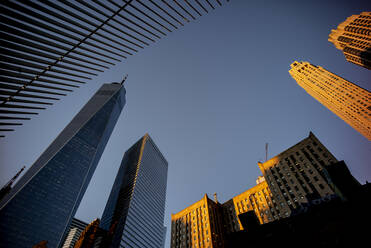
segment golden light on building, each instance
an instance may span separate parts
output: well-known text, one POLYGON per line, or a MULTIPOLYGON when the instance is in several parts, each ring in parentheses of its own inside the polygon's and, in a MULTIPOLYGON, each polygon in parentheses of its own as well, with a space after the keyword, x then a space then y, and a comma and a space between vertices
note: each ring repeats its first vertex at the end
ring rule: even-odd
POLYGON ((219 248, 224 247, 224 241, 222 231, 222 221, 218 209, 220 205, 208 198, 206 194, 200 201, 193 204, 176 214, 171 214, 171 248, 185 247, 204 248, 219 248))
POLYGON ((267 183, 263 177, 259 177, 257 181, 257 185, 238 195, 234 197, 228 201, 222 204, 223 212, 224 219, 225 223, 224 227, 227 233, 243 230, 243 228, 238 217, 241 214, 250 211, 254 211, 259 220, 261 224, 267 223, 273 221, 274 219, 278 219, 279 214, 279 210, 274 208, 275 200, 272 199, 272 195, 269 188, 267 183))
POLYGON ((347 61, 348 61, 366 68, 371 70, 371 12, 363 12, 359 15, 353 15, 347 18, 344 22, 339 25, 336 30, 332 30, 329 36, 328 41, 332 42, 335 46, 335 47, 343 52, 347 61))
POLYGON ((371 93, 368 91, 332 73, 320 66, 313 65, 308 62, 299 62, 295 61, 291 65, 289 72, 291 75, 304 90, 309 94, 326 107, 364 136, 369 140, 371 140, 371 93))
MULTIPOLYGON (((202 199, 179 212, 171 215, 171 248, 233 247, 236 233, 248 233, 252 231, 252 236, 256 235, 258 230, 269 230, 272 225, 268 225, 267 229, 255 229, 260 225, 301 214, 314 206, 334 200, 346 200, 352 192, 348 190, 357 188, 360 184, 351 174, 343 161, 338 161, 318 139, 311 131, 306 138, 265 162, 257 162, 263 175, 256 180, 257 185, 223 203, 219 203, 215 196, 215 201, 209 199, 206 194, 202 199)), ((245 243, 246 248, 250 245, 245 243)), ((253 246, 257 247, 254 242, 253 246)))

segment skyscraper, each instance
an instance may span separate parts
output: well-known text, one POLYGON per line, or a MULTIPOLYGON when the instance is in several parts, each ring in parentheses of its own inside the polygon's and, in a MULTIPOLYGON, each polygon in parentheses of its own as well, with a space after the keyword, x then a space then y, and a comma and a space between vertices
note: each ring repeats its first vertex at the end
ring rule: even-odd
POLYGON ((369 140, 371 140, 371 93, 368 91, 332 73, 319 66, 312 65, 308 62, 299 62, 295 61, 291 65, 289 72, 291 75, 304 90, 322 104, 364 136, 369 140))
POLYGON ((112 84, 104 84, 36 161, 10 192, 0 203, 0 247, 14 248, 31 247, 45 239, 48 243, 48 247, 56 247, 62 242, 62 238, 77 209, 120 114, 125 102, 125 88, 120 84, 114 83, 112 84))
POLYGON ((102 228, 113 233, 110 242, 104 246, 113 248, 124 247, 163 247, 163 242, 165 229, 163 224, 164 218, 168 164, 158 148, 147 133, 129 149, 125 153, 119 169, 103 214, 101 224, 102 228))
POLYGON ((336 30, 332 30, 329 36, 328 41, 332 42, 338 50, 342 50, 345 56, 346 60, 353 63, 371 70, 371 31, 370 27, 371 21, 371 12, 363 12, 359 15, 353 15, 347 18, 343 23, 339 24, 336 30))

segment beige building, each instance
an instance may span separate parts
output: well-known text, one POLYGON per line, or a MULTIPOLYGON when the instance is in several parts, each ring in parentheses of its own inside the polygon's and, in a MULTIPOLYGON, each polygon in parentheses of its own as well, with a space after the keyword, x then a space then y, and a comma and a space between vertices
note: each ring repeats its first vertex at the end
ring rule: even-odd
POLYGON ((299 85, 307 91, 314 98, 325 106, 352 127, 359 132, 369 140, 371 140, 371 93, 368 91, 332 73, 321 67, 313 65, 308 62, 299 62, 295 61, 291 65, 289 72, 299 85))
POLYGON ((257 185, 238 195, 234 197, 228 201, 222 204, 224 220, 224 230, 228 233, 243 230, 243 228, 237 215, 239 215, 248 211, 254 211, 259 220, 261 224, 267 223, 274 220, 274 219, 278 219, 279 213, 279 208, 275 209, 276 205, 269 188, 263 176, 257 180, 257 185))
POLYGON ((218 248, 225 247, 224 242, 222 226, 222 219, 220 215, 220 204, 209 199, 206 194, 202 199, 176 214, 171 214, 171 248, 186 248, 190 247, 197 248, 218 248))
POLYGON ((332 42, 335 46, 335 47, 343 52, 347 61, 348 61, 366 68, 371 70, 371 12, 363 12, 359 15, 353 15, 349 17, 342 23, 338 26, 336 30, 332 30, 329 36, 328 41, 332 42))
POLYGON ((315 199, 330 197, 335 194, 327 182, 327 176, 323 169, 328 165, 338 161, 317 138, 310 132, 309 136, 297 144, 265 162, 258 164, 265 178, 275 200, 279 208, 280 217, 286 217, 290 216, 293 210, 298 208, 304 203, 308 203, 310 200, 315 199))

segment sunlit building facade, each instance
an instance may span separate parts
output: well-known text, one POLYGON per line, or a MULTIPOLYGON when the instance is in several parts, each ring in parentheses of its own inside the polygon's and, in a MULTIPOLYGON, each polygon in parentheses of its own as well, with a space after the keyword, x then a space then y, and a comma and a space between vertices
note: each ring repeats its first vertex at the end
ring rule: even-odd
POLYGON ((171 241, 170 248, 186 248, 190 247, 195 248, 218 248, 225 247, 223 233, 223 221, 220 212, 221 205, 208 198, 207 194, 199 201, 179 212, 171 215, 171 241))
POLYGON ((339 24, 336 30, 332 30, 329 36, 328 41, 333 43, 337 49, 343 51, 346 60, 350 62, 368 69, 371 69, 371 12, 363 12, 358 15, 353 15, 347 18, 343 23, 339 24))
POLYGON ((279 218, 280 214, 281 215, 279 207, 274 199, 272 199, 272 194, 264 178, 265 177, 259 177, 259 180, 257 180, 257 185, 234 197, 228 201, 222 204, 225 231, 228 233, 243 230, 243 228, 238 217, 239 214, 245 213, 249 211, 254 211, 258 219, 261 224, 267 223, 279 218))
POLYGON ((14 187, 0 202, 0 247, 13 248, 29 248, 43 240, 48 241, 48 247, 56 247, 61 246, 64 239, 67 234, 69 225, 76 212, 115 125, 125 104, 125 88, 120 84, 114 83, 112 84, 104 84, 36 161, 14 187))
POLYGON ((258 165, 263 175, 258 177, 255 186, 223 203, 209 199, 206 195, 199 201, 171 216, 172 225, 171 230, 171 248, 206 247, 230 247, 235 232, 258 230, 260 225, 266 224, 297 215, 305 212, 313 206, 332 201, 346 200, 361 184, 352 176, 344 161, 338 161, 318 139, 311 131, 308 137, 274 157, 263 163, 259 161, 258 165))
POLYGON ((104 248, 135 247, 139 248, 146 247, 154 247, 163 248, 166 229, 164 226, 164 217, 166 194, 168 163, 150 136, 147 134, 128 149, 125 153, 113 186, 101 220, 101 228, 111 233, 109 242, 105 244, 104 248))
POLYGON ((299 208, 303 205, 315 199, 330 198, 336 194, 329 184, 331 180, 326 171, 326 166, 338 162, 337 160, 317 138, 311 131, 308 137, 281 153, 263 163, 258 163, 260 169, 272 193, 272 197, 275 201, 275 206, 278 206, 279 213, 279 217, 287 217, 291 215, 293 211, 299 208))
POLYGON ((320 66, 313 65, 308 62, 299 62, 295 61, 291 65, 289 72, 299 85, 309 94, 339 117, 369 140, 371 140, 371 93, 368 91, 332 73, 320 66))

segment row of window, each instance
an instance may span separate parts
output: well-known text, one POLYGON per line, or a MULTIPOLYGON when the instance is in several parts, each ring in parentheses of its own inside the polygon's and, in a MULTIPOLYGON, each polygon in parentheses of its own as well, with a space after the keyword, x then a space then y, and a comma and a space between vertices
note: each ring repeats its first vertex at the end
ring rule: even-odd
POLYGON ((366 40, 371 41, 371 38, 370 38, 366 36, 361 36, 346 32, 342 35, 350 36, 348 37, 350 37, 362 40, 366 40))
POLYGON ((351 26, 346 26, 344 30, 346 31, 353 32, 358 34, 367 35, 371 35, 371 31, 364 28, 353 27, 351 26))
POLYGON ((371 19, 369 16, 360 15, 357 19, 354 20, 354 22, 359 23, 367 23, 371 24, 371 20, 365 20, 368 18, 370 18, 371 19), (366 19, 362 19, 362 18, 366 18, 366 19))
MULTIPOLYGON (((327 90, 317 83, 311 79, 309 78, 306 79, 311 82, 321 89, 325 91, 327 94, 332 95, 334 94, 334 99, 340 103, 348 105, 347 103, 349 102, 348 99, 346 99, 342 96, 336 93, 330 93, 332 92, 331 90, 327 90)), ((371 116, 371 113, 366 113, 369 111, 367 111, 363 109, 360 110, 352 109, 355 113, 356 112, 362 116, 367 118, 367 116, 371 116), (361 113, 361 112, 365 112, 365 113, 361 113)), ((345 95, 350 98, 352 99, 356 99, 351 94, 347 93, 345 95)), ((349 90, 354 93, 356 96, 360 96, 356 93, 352 91, 357 90, 354 88, 349 90)), ((366 101, 369 101, 361 96, 360 97, 366 101)), ((303 72, 302 72, 303 75, 310 76, 303 72)), ((365 103, 362 103, 362 105, 367 106, 365 103)), ((343 88, 345 88, 341 85, 338 85, 343 88)), ((345 92, 341 90, 339 90, 342 92, 345 92)), ((351 107, 347 106, 349 107, 347 108, 353 108, 351 107)), ((327 81, 324 82, 327 83, 327 81)), ((360 92, 359 92, 360 94, 362 93, 360 92)))
MULTIPOLYGON (((309 154, 302 149, 303 154, 307 157, 311 163, 309 167, 305 162, 297 162, 294 156, 291 155, 285 159, 285 160, 294 176, 295 180, 301 185, 302 190, 299 190, 299 187, 295 184, 291 177, 291 175, 286 166, 283 167, 284 172, 291 184, 294 188, 296 193, 294 194, 285 177, 280 171, 280 167, 276 165, 275 168, 270 170, 274 178, 274 179, 268 175, 267 180, 273 187, 274 194, 278 192, 274 182, 276 182, 286 201, 290 206, 290 204, 295 205, 290 201, 290 197, 294 202, 297 202, 297 197, 303 198, 301 191, 304 190, 304 193, 307 194, 312 192, 316 192, 320 195, 326 194, 328 190, 321 182, 323 182, 321 173, 321 169, 314 161, 309 154), (316 186, 317 185, 321 191, 326 190, 321 193, 316 186), (295 168, 293 165, 290 160, 292 160, 295 164, 295 168), (316 171, 313 170, 315 167, 316 171)), ((308 144, 307 148, 315 159, 320 162, 324 165, 324 163, 315 151, 308 144)), ((303 158, 298 155, 302 155, 296 150, 296 156, 299 156, 298 160, 303 161, 303 158)), ((324 150, 318 146, 317 149, 321 153, 324 150)), ((314 148, 318 145, 314 140, 313 142, 314 148)), ((323 153, 323 157, 327 158, 329 156, 325 153, 323 153)), ((279 200, 281 200, 278 194, 276 197, 279 200)), ((331 158, 328 160, 331 161, 331 158)))
POLYGON ((349 55, 350 54, 344 54, 346 58, 348 61, 353 63, 359 65, 368 69, 371 69, 371 62, 362 58, 357 57, 349 55))

